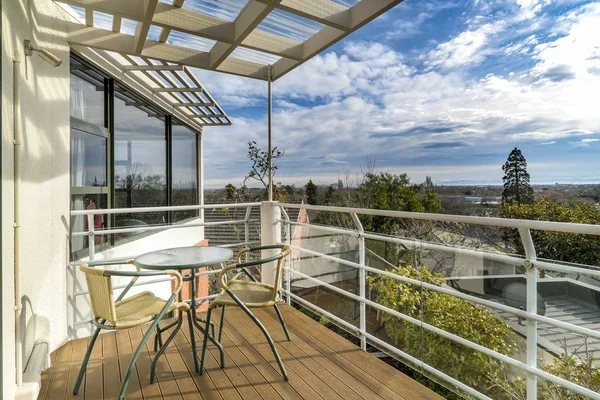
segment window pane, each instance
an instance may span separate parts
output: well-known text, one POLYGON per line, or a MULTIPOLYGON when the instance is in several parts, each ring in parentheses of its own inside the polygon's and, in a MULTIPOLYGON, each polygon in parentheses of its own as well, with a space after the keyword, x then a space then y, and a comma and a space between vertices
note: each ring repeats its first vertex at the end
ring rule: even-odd
POLYGON ((99 87, 103 90, 97 90, 96 86, 71 73, 70 78, 70 115, 74 117, 96 125, 104 127, 104 96, 103 87, 99 87))
MULTIPOLYGON (((167 173, 166 156, 166 138, 164 121, 154 117, 149 117, 147 113, 132 106, 126 106, 125 102, 115 97, 115 152, 115 180, 114 184, 115 192, 115 208, 167 206, 166 177, 167 173)), ((134 219, 149 224, 165 223, 165 213, 141 213, 137 215, 121 215, 128 220, 134 219)), ((121 226, 118 220, 116 226, 121 226)))
MULTIPOLYGON (((173 205, 177 206, 184 205, 193 205, 197 204, 197 152, 196 133, 183 126, 177 125, 173 125, 172 130, 172 185, 173 205)), ((190 211, 181 211, 173 213, 173 221, 178 221, 197 216, 197 211, 192 210, 190 211)))
POLYGON ((107 139, 99 136, 83 132, 76 129, 71 129, 71 187, 98 186, 107 186, 107 139))
MULTIPOLYGON (((106 209, 108 197, 106 194, 87 194, 83 195, 73 195, 71 198, 71 210, 87 210, 106 209)), ((89 240, 89 236, 75 236, 71 235, 71 259, 75 260, 88 255, 89 240)), ((71 229, 72 233, 81 232, 87 232, 89 229, 87 216, 76 216, 71 218, 71 229)), ((106 229, 108 225, 108 215, 100 214, 94 216, 94 230, 99 230, 106 229)), ((99 235, 94 237, 96 246, 108 243, 109 237, 106 235, 99 235)), ((96 250, 98 251, 102 249, 97 247, 96 250)))

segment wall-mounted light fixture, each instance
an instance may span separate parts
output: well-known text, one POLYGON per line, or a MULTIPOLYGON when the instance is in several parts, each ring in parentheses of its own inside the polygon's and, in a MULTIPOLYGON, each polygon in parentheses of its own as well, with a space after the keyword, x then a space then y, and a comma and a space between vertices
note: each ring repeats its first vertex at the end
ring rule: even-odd
POLYGON ((24 52, 26 56, 32 56, 34 51, 37 51, 40 57, 55 68, 59 67, 62 63, 62 60, 47 50, 43 49, 34 48, 30 40, 24 40, 24 52))

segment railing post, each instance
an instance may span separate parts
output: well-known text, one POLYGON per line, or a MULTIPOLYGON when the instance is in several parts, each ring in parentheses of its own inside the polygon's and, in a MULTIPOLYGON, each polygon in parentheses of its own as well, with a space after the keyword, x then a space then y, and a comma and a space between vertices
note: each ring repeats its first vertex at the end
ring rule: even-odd
MULTIPOLYGON (((261 246, 274 245, 281 242, 281 229, 280 227, 281 211, 276 202, 270 202, 266 201, 261 203, 261 246)), ((276 283, 276 272, 277 262, 273 261, 262 266, 261 277, 261 281, 272 285, 276 283)), ((261 258, 267 258, 276 254, 277 250, 263 250, 261 253, 261 258)))
MULTIPOLYGON (((286 290, 286 301, 288 305, 291 305, 291 295, 290 297, 291 289, 291 280, 293 276, 292 269, 291 255, 288 255, 285 260, 285 264, 286 290)), ((287 245, 291 245, 291 226, 289 217, 288 213, 284 209, 280 207, 280 209, 285 221, 285 242, 287 245)))
POLYGON ((89 259, 90 261, 94 260, 95 256, 95 236, 94 217, 96 217, 92 214, 87 214, 88 230, 88 245, 89 259))
MULTIPOLYGON (((529 228, 519 228, 519 233, 525 252, 526 260, 524 264, 526 271, 526 293, 527 313, 533 314, 537 314, 537 294, 538 272, 535 265, 536 257, 536 252, 529 228)), ((529 367, 537 368, 537 321, 528 317, 527 322, 527 363, 529 367)), ((531 373, 527 373, 527 400, 533 400, 537 399, 537 375, 531 373)))
MULTIPOLYGON (((357 228, 359 237, 358 236, 359 252, 359 263, 362 267, 366 265, 366 253, 364 233, 364 229, 356 213, 352 213, 351 216, 357 228)), ((359 328, 361 332, 360 336, 361 348, 362 350, 366 351, 366 338, 362 332, 366 332, 366 306, 364 302, 360 302, 359 307, 359 328)), ((359 269, 359 297, 364 300, 366 297, 366 273, 364 269, 359 269)))
MULTIPOLYGON (((249 220, 251 215, 251 211, 252 207, 250 206, 248 207, 247 207, 245 216, 244 221, 245 232, 244 241, 245 243, 249 243, 250 241, 249 220)), ((245 253, 245 261, 248 262, 249 260, 249 253, 245 253)))

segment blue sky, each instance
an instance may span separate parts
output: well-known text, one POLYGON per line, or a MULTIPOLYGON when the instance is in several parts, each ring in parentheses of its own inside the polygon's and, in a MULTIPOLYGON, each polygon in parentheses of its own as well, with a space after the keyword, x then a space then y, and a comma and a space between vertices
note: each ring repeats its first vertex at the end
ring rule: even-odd
MULTIPOLYGON (((347 175, 354 179, 365 167, 368 158, 374 159, 378 170, 408 174, 417 182, 430 175, 437 184, 501 184, 501 167, 512 147, 520 147, 528 161, 533 182, 600 182, 600 3, 563 0, 433 1, 406 0, 387 13, 274 83, 274 142, 287 153, 280 163, 279 181, 302 186, 310 179, 320 184, 332 183, 347 175)), ((234 127, 205 129, 206 187, 221 187, 228 183, 239 184, 249 168, 245 155, 249 139, 266 146, 266 83, 198 70, 196 74, 233 119, 234 127)))

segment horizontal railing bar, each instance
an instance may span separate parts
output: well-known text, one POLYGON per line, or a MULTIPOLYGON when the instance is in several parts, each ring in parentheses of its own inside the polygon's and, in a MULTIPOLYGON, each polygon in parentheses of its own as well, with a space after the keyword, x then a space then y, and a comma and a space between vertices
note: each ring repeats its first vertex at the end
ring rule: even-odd
MULTIPOLYGON (((111 234, 144 232, 186 228, 209 226, 227 225, 242 224, 248 222, 244 220, 232 220, 230 221, 206 222, 187 224, 166 225, 137 227, 133 228, 124 228, 108 229, 93 231, 94 236, 103 236, 111 234)), ((72 233, 72 236, 90 236, 90 232, 86 231, 76 232, 72 233)))
POLYGON ((252 203, 241 203, 219 204, 190 205, 184 206, 170 206, 150 207, 128 208, 99 209, 93 210, 76 210, 70 211, 70 216, 89 215, 103 215, 110 214, 133 213, 158 212, 165 211, 178 211, 197 210, 211 208, 244 208, 262 205, 258 202, 252 203))
MULTIPOLYGON (((374 307, 379 308, 397 317, 421 327, 471 349, 478 351, 505 363, 531 373, 576 392, 595 399, 600 399, 600 394, 591 390, 555 376, 537 368, 528 365, 524 363, 475 343, 456 335, 450 333, 417 319, 388 308, 379 304, 352 294, 348 292, 344 292, 349 297, 356 297, 361 301, 374 307)), ((354 329, 364 335, 366 332, 359 329, 354 329)))
MULTIPOLYGON (((370 233, 363 233, 362 236, 369 239, 398 244, 408 247, 417 247, 424 249, 484 258, 490 260, 502 262, 517 265, 523 265, 526 259, 507 254, 488 252, 451 246, 443 244, 437 244, 411 239, 403 239, 370 233)), ((547 261, 537 260, 535 263, 537 267, 559 272, 582 274, 600 278, 600 270, 574 266, 570 265, 562 265, 547 261)), ((340 234, 344 233, 353 236, 361 235, 357 232, 349 229, 331 228, 326 228, 340 234)), ((300 224, 304 226, 312 226, 318 229, 322 229, 319 225, 289 222, 292 225, 300 224)))
MULTIPOLYGON (((136 286, 142 286, 151 284, 167 282, 171 281, 175 279, 174 277, 164 277, 166 278, 161 278, 149 280, 139 280, 133 285, 136 286)), ((85 295, 89 294, 89 291, 79 291, 81 292, 76 292, 75 291, 74 296, 78 296, 85 295)), ((125 285, 118 285, 113 287, 113 290, 116 290, 123 289, 129 285, 127 284, 123 284, 125 285)))
POLYGON ((260 244, 260 241, 250 241, 248 242, 243 242, 231 244, 222 245, 216 246, 218 247, 227 248, 245 246, 257 244, 260 244))
POLYGON ((291 225, 298 226, 309 227, 318 230, 328 231, 329 232, 343 234, 358 237, 360 236, 358 231, 351 229, 339 228, 308 223, 297 222, 284 220, 285 219, 281 219, 277 221, 279 222, 286 223, 291 225))
POLYGON ((545 221, 527 220, 485 217, 465 216, 445 214, 423 213, 400 211, 379 210, 347 207, 317 206, 313 205, 301 204, 279 203, 278 206, 289 208, 346 213, 354 213, 364 215, 370 215, 422 220, 460 223, 511 228, 526 228, 536 230, 547 230, 559 232, 582 234, 600 235, 600 225, 568 223, 545 221))
MULTIPOLYGON (((316 312, 326 316, 329 319, 338 323, 358 336, 362 333, 366 337, 375 342, 374 337, 366 332, 361 332, 360 329, 348 323, 337 316, 328 312, 309 302, 294 294, 284 290, 285 294, 289 296, 293 300, 316 312)), ((488 400, 489 398, 478 392, 461 382, 453 378, 417 359, 389 345, 388 346, 400 356, 406 355, 405 358, 422 367, 427 366, 429 371, 441 378, 446 379, 461 389, 482 399, 488 400)), ((381 342, 379 339, 376 340, 381 342)))
POLYGON ((364 238, 398 244, 408 247, 418 247, 425 249, 457 254, 476 256, 480 256, 487 259, 497 261, 506 262, 518 265, 522 265, 525 259, 499 253, 487 252, 442 244, 438 244, 411 239, 404 239, 369 233, 363 233, 362 235, 357 231, 350 229, 323 227, 319 225, 303 223, 289 222, 292 225, 296 225, 312 227, 341 234, 345 234, 350 236, 357 237, 363 236, 364 238))
POLYGON ((600 332, 536 314, 531 314, 526 311, 493 302, 473 296, 451 289, 431 284, 396 274, 351 262, 346 260, 341 259, 291 245, 292 249, 314 255, 356 268, 361 268, 368 272, 384 276, 407 283, 421 286, 425 288, 447 294, 453 296, 485 306, 507 312, 523 318, 528 318, 576 333, 595 338, 600 340, 600 332))

